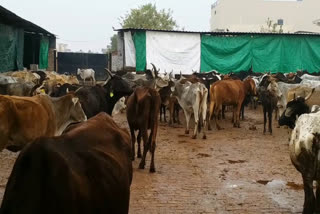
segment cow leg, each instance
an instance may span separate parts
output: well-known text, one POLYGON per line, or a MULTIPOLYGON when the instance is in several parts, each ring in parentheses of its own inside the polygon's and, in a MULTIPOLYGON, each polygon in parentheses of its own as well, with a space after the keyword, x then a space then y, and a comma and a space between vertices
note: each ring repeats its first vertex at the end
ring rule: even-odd
POLYGON ((156 138, 158 125, 159 124, 155 123, 149 137, 149 143, 150 149, 149 149, 151 153, 151 158, 150 169, 150 173, 154 173, 156 171, 155 169, 154 158, 156 146, 156 138))
POLYGON ((188 113, 188 112, 184 110, 184 112, 186 120, 186 127, 185 134, 189 134, 189 124, 191 116, 191 113, 188 113))
POLYGON ((132 158, 131 158, 133 162, 135 159, 135 142, 136 140, 134 130, 133 128, 130 128, 131 137, 132 147, 132 158))
POLYGON ((145 165, 145 161, 146 155, 149 149, 148 135, 148 131, 145 127, 145 129, 142 129, 142 134, 144 146, 143 149, 143 155, 140 163, 139 166, 140 169, 144 169, 145 165))
POLYGON ((93 86, 94 86, 96 81, 94 76, 92 76, 93 86))
POLYGON ((218 130, 224 129, 223 128, 222 129, 218 123, 217 118, 219 113, 221 109, 221 105, 217 105, 216 103, 215 107, 214 112, 215 123, 218 130))
POLYGON ((264 121, 264 127, 263 134, 265 134, 266 130, 266 118, 267 120, 266 115, 266 107, 267 106, 263 105, 263 109, 264 121))
POLYGON ((202 115, 203 125, 203 139, 206 139, 206 135, 205 131, 207 120, 207 104, 205 104, 205 105, 202 109, 202 113, 201 117, 202 115))
POLYGON ((242 104, 241 109, 241 115, 243 121, 244 119, 244 106, 245 108, 244 104, 242 104))
POLYGON ((141 130, 139 130, 137 138, 138 149, 137 153, 137 157, 140 158, 141 158, 141 130))
POLYGON ((315 206, 315 198, 313 190, 313 180, 309 177, 302 175, 303 179, 304 187, 305 199, 304 203, 303 214, 313 214, 315 206))
POLYGON ((194 124, 195 122, 194 126, 194 130, 193 134, 192 139, 196 139, 198 130, 198 126, 200 125, 199 122, 199 109, 195 106, 193 106, 194 112, 194 124))
POLYGON ((214 113, 214 103, 212 100, 210 103, 209 111, 208 126, 208 130, 212 130, 210 121, 211 121, 213 113, 214 113))
POLYGON ((225 112, 226 106, 224 105, 222 105, 222 119, 225 119, 225 112))
POLYGON ((270 109, 269 108, 268 114, 268 118, 269 122, 268 120, 269 124, 268 122, 269 126, 269 131, 271 135, 272 133, 272 111, 274 110, 270 109))
POLYGON ((179 124, 181 124, 179 117, 180 106, 176 105, 175 105, 176 119, 177 124, 181 125, 179 124))
POLYGON ((317 181, 316 194, 316 204, 315 211, 316 213, 320 213, 320 180, 317 181))
POLYGON ((167 122, 166 117, 166 106, 164 104, 163 107, 164 120, 165 124, 167 122))
POLYGON ((160 104, 160 122, 162 122, 162 108, 163 104, 160 104))

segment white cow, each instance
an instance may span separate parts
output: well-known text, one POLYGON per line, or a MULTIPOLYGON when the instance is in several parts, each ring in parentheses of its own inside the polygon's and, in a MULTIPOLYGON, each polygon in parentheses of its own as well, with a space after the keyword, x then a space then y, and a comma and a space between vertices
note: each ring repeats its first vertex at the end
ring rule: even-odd
POLYGON ((320 81, 320 76, 315 76, 307 74, 303 74, 300 78, 303 80, 313 80, 320 81))
POLYGON ((295 127, 292 132, 289 144, 290 157, 293 164, 297 170, 301 173, 303 180, 305 196, 304 206, 303 213, 316 213, 317 208, 319 211, 320 205, 320 166, 320 112, 315 113, 303 114, 298 118, 295 127), (316 197, 313 191, 313 181, 317 181, 316 197))
POLYGON ((125 108, 126 110, 125 97, 121 97, 115 105, 113 111, 112 110, 112 115, 118 114, 118 113, 123 111, 125 108))
POLYGON ((200 83, 195 83, 193 84, 188 81, 184 84, 181 84, 180 81, 175 81, 175 86, 171 87, 172 92, 172 96, 178 97, 177 99, 184 112, 186 119, 186 128, 185 133, 189 135, 189 124, 192 114, 194 114, 194 119, 195 123, 194 132, 192 138, 195 139, 197 135, 198 131, 198 124, 200 128, 202 124, 199 124, 199 119, 201 118, 203 122, 203 139, 206 139, 205 129, 206 125, 207 102, 208 91, 204 84, 200 83))
POLYGON ((303 79, 300 83, 300 84, 305 85, 312 87, 315 87, 320 86, 320 81, 316 80, 303 79))
POLYGON ((95 85, 95 71, 92 69, 79 69, 78 67, 77 74, 78 75, 82 78, 80 79, 83 79, 83 85, 85 84, 85 80, 89 78, 92 79, 92 84, 95 85))

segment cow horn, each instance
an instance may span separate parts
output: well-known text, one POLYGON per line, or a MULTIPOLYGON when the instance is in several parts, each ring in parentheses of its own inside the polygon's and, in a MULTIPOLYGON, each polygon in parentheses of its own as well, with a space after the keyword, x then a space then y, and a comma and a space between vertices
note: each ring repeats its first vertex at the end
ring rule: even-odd
POLYGON ((312 95, 315 90, 315 88, 313 88, 309 95, 306 97, 305 96, 305 101, 307 101, 312 95))
POLYGON ((182 78, 182 72, 180 70, 180 81, 182 78))
POLYGON ((105 68, 105 69, 110 76, 111 77, 113 77, 114 76, 109 69, 105 68))
POLYGON ((159 74, 160 69, 157 70, 156 66, 152 63, 151 64, 153 68, 155 78, 159 77, 158 76, 158 72, 159 74))

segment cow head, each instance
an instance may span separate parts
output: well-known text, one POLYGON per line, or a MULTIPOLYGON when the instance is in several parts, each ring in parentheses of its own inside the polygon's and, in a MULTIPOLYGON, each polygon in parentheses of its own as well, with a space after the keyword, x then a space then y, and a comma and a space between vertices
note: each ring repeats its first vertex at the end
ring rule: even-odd
POLYGON ((128 96, 132 94, 133 93, 133 89, 132 89, 127 81, 126 81, 121 77, 117 75, 112 74, 107 68, 106 70, 109 75, 108 79, 105 82, 103 86, 106 92, 106 97, 107 101, 110 105, 110 112, 106 112, 111 115, 113 110, 114 106, 119 99, 124 96, 128 96))
POLYGON ((79 98, 78 98, 74 96, 73 98, 72 96, 72 101, 71 105, 72 105, 70 113, 70 118, 75 122, 86 121, 87 119, 87 118, 81 106, 81 104, 79 100, 79 98))
POLYGON ((295 98, 289 102, 288 101, 287 106, 285 110, 282 114, 278 122, 280 126, 286 125, 290 127, 292 130, 295 126, 295 122, 298 117, 302 114, 306 113, 310 113, 310 109, 308 105, 305 102, 311 97, 313 92, 314 92, 314 88, 309 95, 305 98, 301 97, 295 98))
POLYGON ((79 67, 77 70, 77 75, 80 75, 81 71, 81 69, 79 67))
POLYGON ((273 95, 279 99, 281 98, 282 94, 281 90, 280 90, 277 82, 275 81, 271 81, 267 88, 267 90, 271 92, 273 95))

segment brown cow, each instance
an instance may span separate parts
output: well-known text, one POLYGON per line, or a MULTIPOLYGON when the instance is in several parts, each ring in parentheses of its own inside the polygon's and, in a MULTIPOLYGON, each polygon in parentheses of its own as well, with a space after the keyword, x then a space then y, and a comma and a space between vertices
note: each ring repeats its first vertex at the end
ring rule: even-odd
POLYGON ((160 105, 161 101, 159 93, 154 89, 146 87, 138 87, 134 92, 128 99, 127 104, 127 118, 130 129, 131 134, 132 146, 132 158, 134 161, 135 155, 135 142, 136 140, 134 131, 138 130, 139 132, 137 137, 138 147, 138 157, 141 157, 141 151, 140 147, 141 137, 143 138, 144 146, 142 159, 139 166, 140 169, 144 169, 145 165, 145 160, 148 149, 151 153, 151 157, 150 172, 155 172, 154 160, 154 156, 156 145, 156 139, 158 124, 158 117, 160 105), (148 138, 148 129, 152 130, 148 138))
POLYGON ((27 144, 39 137, 44 136, 50 137, 60 135, 65 128, 71 123, 86 120, 86 118, 78 98, 73 94, 69 94, 59 98, 51 98, 47 95, 37 95, 33 97, 23 97, 0 95, 0 151, 6 148, 12 151, 18 151, 27 144))
POLYGON ((13 214, 28 213, 38 214, 75 213, 83 214, 88 213, 103 214, 108 213, 127 214, 129 209, 130 187, 132 179, 132 168, 130 136, 128 132, 122 129, 114 122, 110 116, 105 113, 99 113, 99 114, 85 122, 72 126, 67 133, 57 137, 44 138, 39 138, 34 142, 25 147, 20 154, 15 164, 7 184, 2 204, 0 213, 9 213, 13 214))
MULTIPOLYGON (((217 122, 217 118, 218 114, 221 110, 222 105, 234 105, 233 111, 234 111, 233 115, 234 127, 240 127, 240 112, 242 104, 246 95, 250 93, 256 96, 256 89, 254 81, 250 78, 244 81, 238 80, 224 80, 218 81, 212 84, 210 88, 210 119, 214 113, 215 119, 215 123, 219 131, 221 128, 217 122)), ((209 121, 209 129, 211 128, 209 121)))

